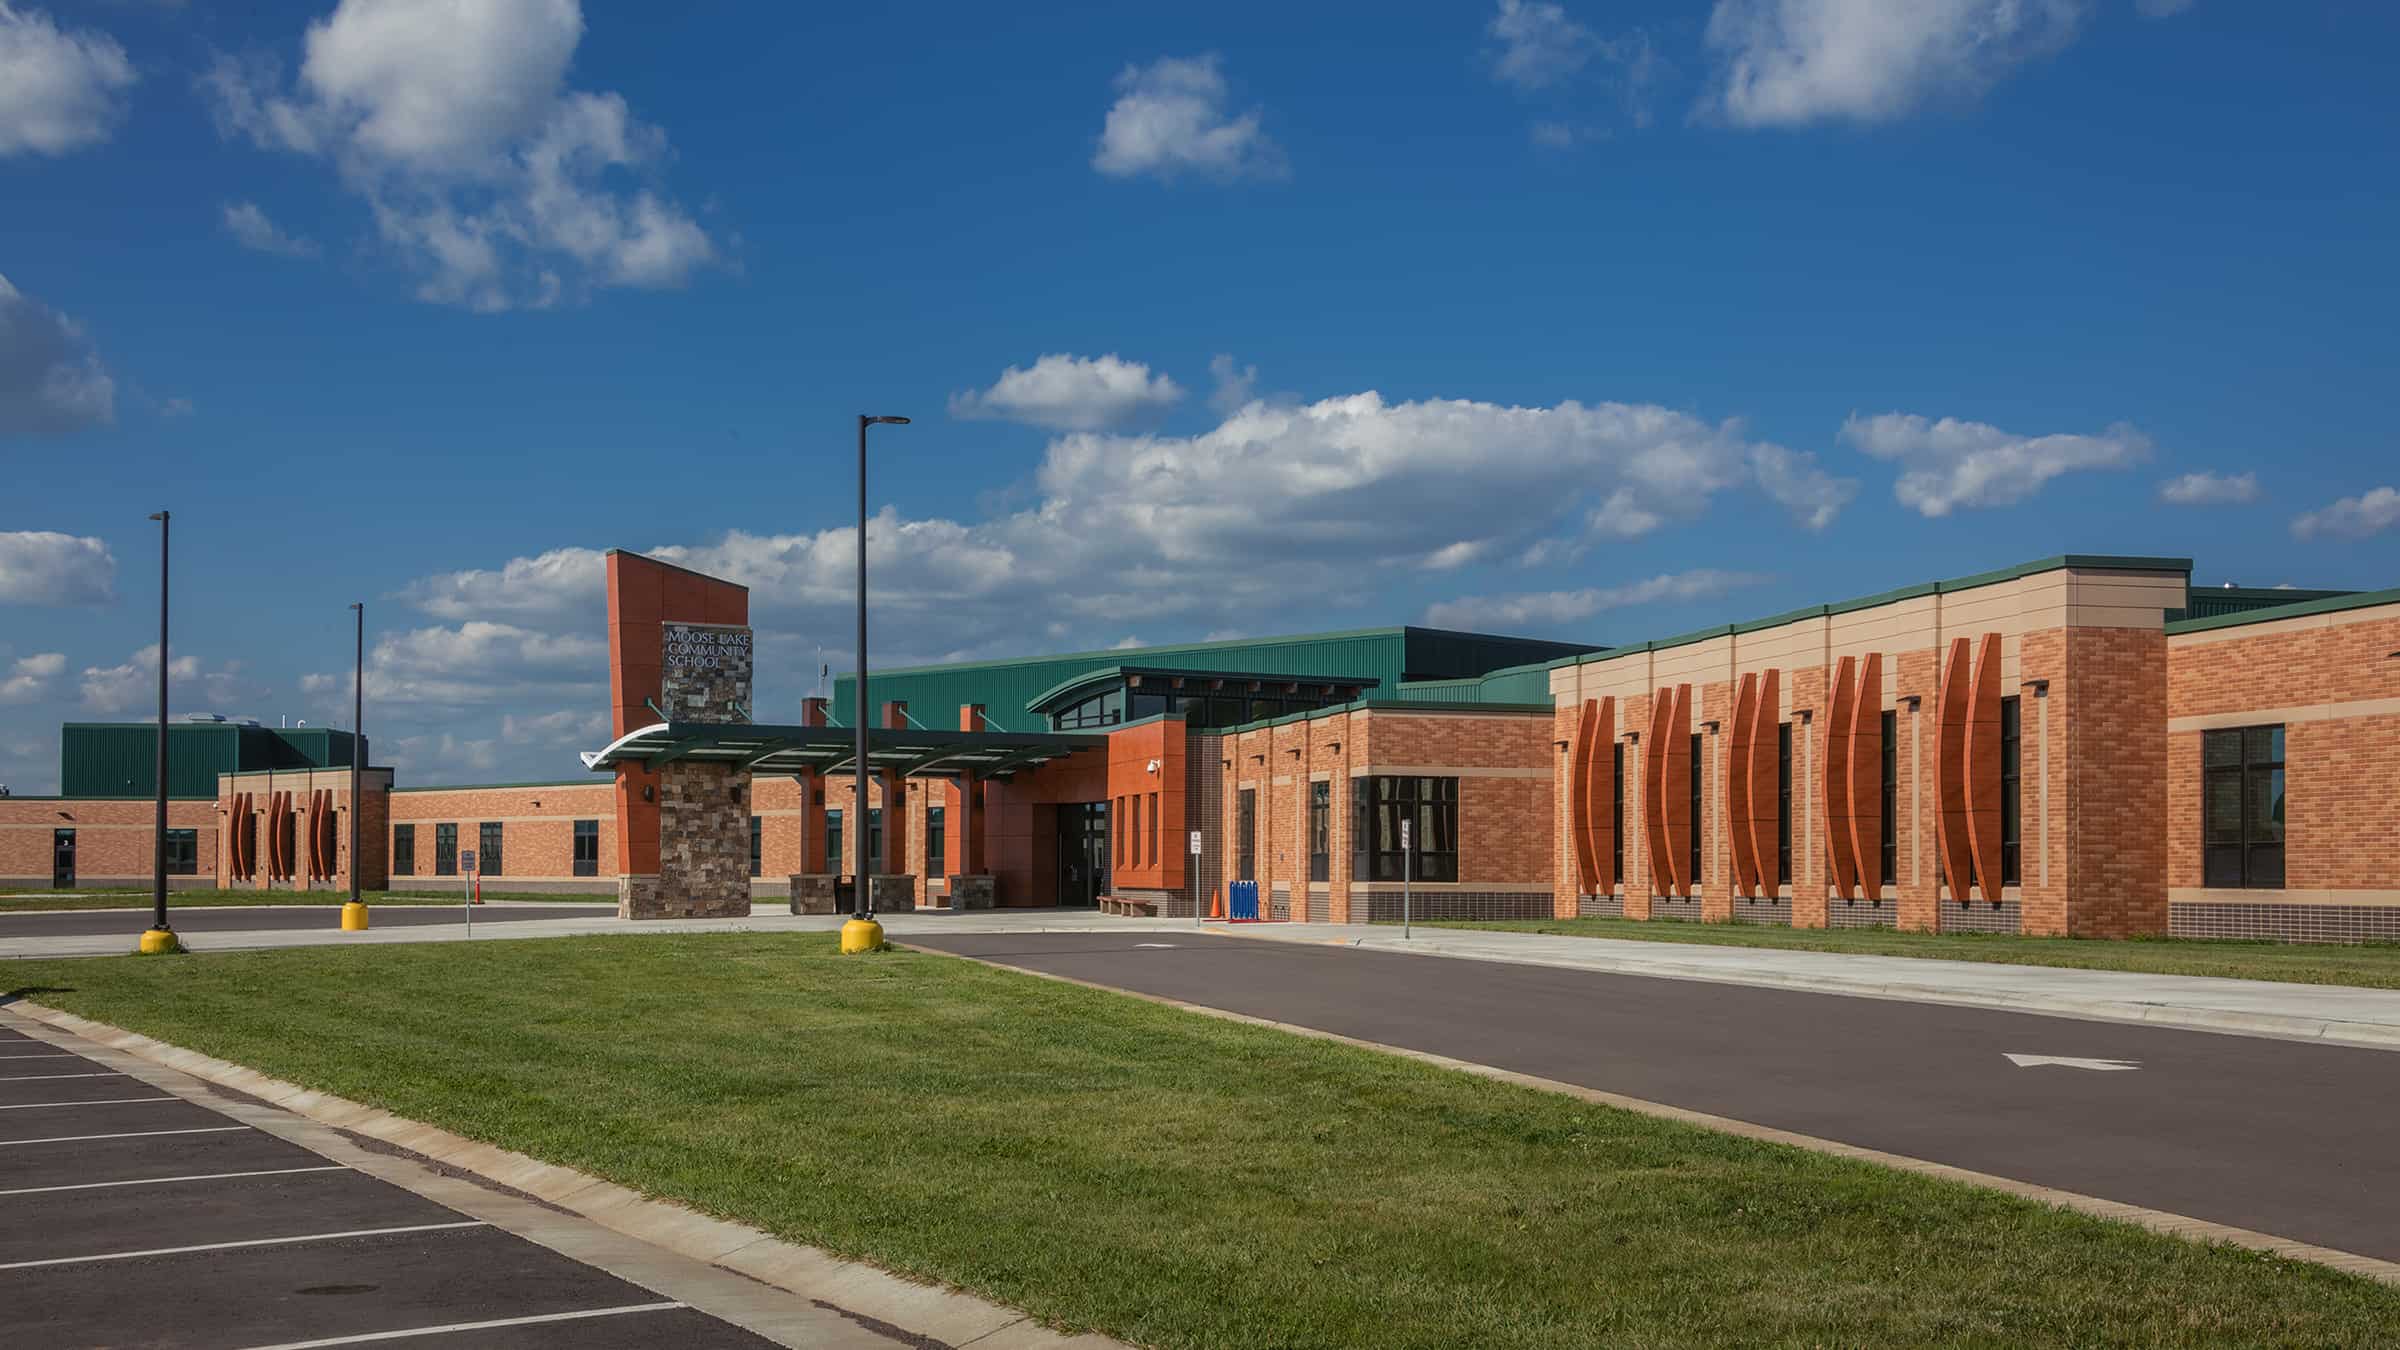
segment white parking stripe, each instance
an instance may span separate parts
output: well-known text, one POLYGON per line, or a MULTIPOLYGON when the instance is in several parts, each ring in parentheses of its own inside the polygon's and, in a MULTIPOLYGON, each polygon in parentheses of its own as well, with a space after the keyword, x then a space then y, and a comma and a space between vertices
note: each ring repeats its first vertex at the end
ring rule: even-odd
POLYGON ((481 1221, 463 1221, 278 1237, 185 1246, 34 1260, 0 1264, 0 1271, 133 1259, 167 1255, 335 1240, 350 1238, 488 1226, 481 1221))
POLYGON ((253 1127, 236 1125, 221 1127, 207 1127, 49 1137, 17 1140, 0 1140, 0 1147, 67 1142, 75 1142, 190 1134, 245 1131, 253 1127))
POLYGON ((11 1110, 59 1107, 91 1106, 96 1105, 180 1101, 184 1099, 169 1096, 146 1098, 120 1099, 103 1099, 88 1101, 44 1102, 17 1104, 0 1104, 0 1110, 11 1110))
POLYGON ((31 1054, 0 1054, 0 1060, 40 1059, 55 1058, 82 1058, 67 1052, 43 1052, 31 1054))
POLYGON ((319 1350, 323 1347, 345 1346, 390 1340, 605 1317, 686 1308, 686 1304, 670 1301, 553 1314, 429 1326, 254 1347, 249 1350, 319 1350))
POLYGON ((137 1179, 0 1190, 0 1197, 186 1182, 351 1170, 342 1165, 330 1165, 137 1179))
POLYGON ((128 1076, 120 1072, 102 1072, 0 1076, 0 1082, 41 1081, 48 1081, 64 1079, 83 1079, 128 1076))

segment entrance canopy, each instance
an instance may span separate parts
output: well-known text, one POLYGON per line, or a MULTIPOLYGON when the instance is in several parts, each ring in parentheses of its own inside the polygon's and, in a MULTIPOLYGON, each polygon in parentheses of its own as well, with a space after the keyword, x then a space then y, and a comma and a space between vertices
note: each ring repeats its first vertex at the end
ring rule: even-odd
MULTIPOLYGON (((761 774, 842 773, 854 770, 856 733, 849 728, 707 723, 661 723, 632 731, 600 751, 580 753, 587 767, 598 772, 629 763, 651 771, 678 760, 720 763, 761 774)), ((1106 747, 1106 735, 870 728, 867 732, 868 770, 905 776, 1002 777, 1082 750, 1106 747)))

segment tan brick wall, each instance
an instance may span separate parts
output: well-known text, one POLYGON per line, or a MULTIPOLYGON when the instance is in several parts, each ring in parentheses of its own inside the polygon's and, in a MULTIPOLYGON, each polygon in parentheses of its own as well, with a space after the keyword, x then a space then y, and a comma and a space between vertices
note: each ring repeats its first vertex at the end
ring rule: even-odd
POLYGON ((2063 705, 2068 761, 2065 772, 2068 894, 2064 931, 2073 936, 2119 937, 2166 932, 2167 671, 2164 635, 2137 629, 2076 628, 2067 633, 2063 705))
POLYGON ((505 889, 508 881, 553 885, 578 882, 595 891, 613 892, 617 872, 614 786, 609 779, 595 777, 594 781, 509 787, 470 787, 400 790, 391 793, 391 825, 415 825, 415 873, 392 878, 401 889, 433 879, 435 824, 457 824, 460 850, 478 849, 479 825, 488 821, 502 825, 504 872, 485 871, 486 889, 505 889), (573 872, 573 825, 581 818, 600 822, 599 862, 595 876, 579 878, 573 872))
MULTIPOLYGON (((47 890, 53 881, 54 830, 75 830, 78 886, 148 885, 154 877, 155 801, 137 801, 13 797, 0 799, 0 887, 47 890)), ((198 875, 169 877, 171 887, 203 887, 215 885, 218 821, 214 802, 170 800, 168 818, 170 828, 197 831, 198 875)))

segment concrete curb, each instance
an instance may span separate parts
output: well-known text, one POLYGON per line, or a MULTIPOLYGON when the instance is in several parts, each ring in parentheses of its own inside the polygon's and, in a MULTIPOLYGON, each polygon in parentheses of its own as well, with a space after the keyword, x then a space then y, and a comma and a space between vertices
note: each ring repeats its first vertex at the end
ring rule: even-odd
MULTIPOLYGON (((1630 960, 1599 953, 1570 960, 1539 955, 1410 946, 1397 939, 1339 939, 1218 928, 1205 930, 1213 935, 1279 942, 1312 943, 1411 956, 1456 959, 1695 982, 1788 989, 1795 991, 1980 1008, 2387 1050, 2400 1050, 2400 1026, 2107 999, 2084 999, 2048 994, 2002 994, 1932 985, 1767 971, 1736 974, 1714 967, 1680 965, 1669 961, 1630 960)), ((2046 972, 2069 968, 2031 967, 2046 972)))
POLYGON ((2160 1234, 2207 1243, 2221 1243, 2309 1262, 2390 1285, 2400 1286, 2400 1262, 2332 1249, 2284 1237, 1785 1130, 1474 1062, 1174 999, 929 947, 910 947, 912 951, 976 963, 1007 972, 1133 998, 1195 1014, 1404 1057, 1422 1063, 1746 1138, 1872 1163, 1910 1173, 1999 1192, 2099 1218, 2128 1223, 2160 1234))
POLYGON ((6 1004, 7 1011, 156 1065, 251 1096, 325 1126, 375 1139, 527 1194, 630 1238, 701 1263, 722 1268, 806 1299, 821 1300, 900 1329, 930 1345, 981 1350, 1133 1350, 1127 1343, 1095 1334, 1072 1336, 1036 1324, 1025 1314, 966 1293, 917 1282, 664 1200, 654 1199, 594 1176, 476 1141, 363 1104, 270 1077, 251 1069, 30 1001, 6 1004))

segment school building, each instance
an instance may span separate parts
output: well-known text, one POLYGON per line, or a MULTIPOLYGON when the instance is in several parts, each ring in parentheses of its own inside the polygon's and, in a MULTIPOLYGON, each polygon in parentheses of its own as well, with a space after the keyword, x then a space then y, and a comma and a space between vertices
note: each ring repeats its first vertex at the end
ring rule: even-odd
MULTIPOLYGON (((759 901, 830 913, 838 879, 865 877, 878 909, 1101 904, 1186 916, 1221 911, 1233 881, 1256 882, 1262 919, 1330 923, 1396 920, 1404 884, 1419 917, 1570 917, 2067 934, 2394 941, 2400 927, 2400 592, 2192 589, 2188 559, 2069 555, 1626 646, 1560 643, 1406 627, 875 671, 869 681, 868 801, 853 800, 855 690, 847 677, 787 725, 753 718, 748 594, 742 587, 623 551, 609 554, 611 740, 560 781, 420 788, 365 770, 361 882, 372 889, 462 886, 468 854, 488 891, 590 891, 636 919, 741 913, 759 901)), ((348 736, 181 723, 171 729, 171 870, 189 884, 347 889, 348 736)), ((150 726, 66 727, 61 797, 0 799, 0 886, 139 884, 149 877, 150 726)))

